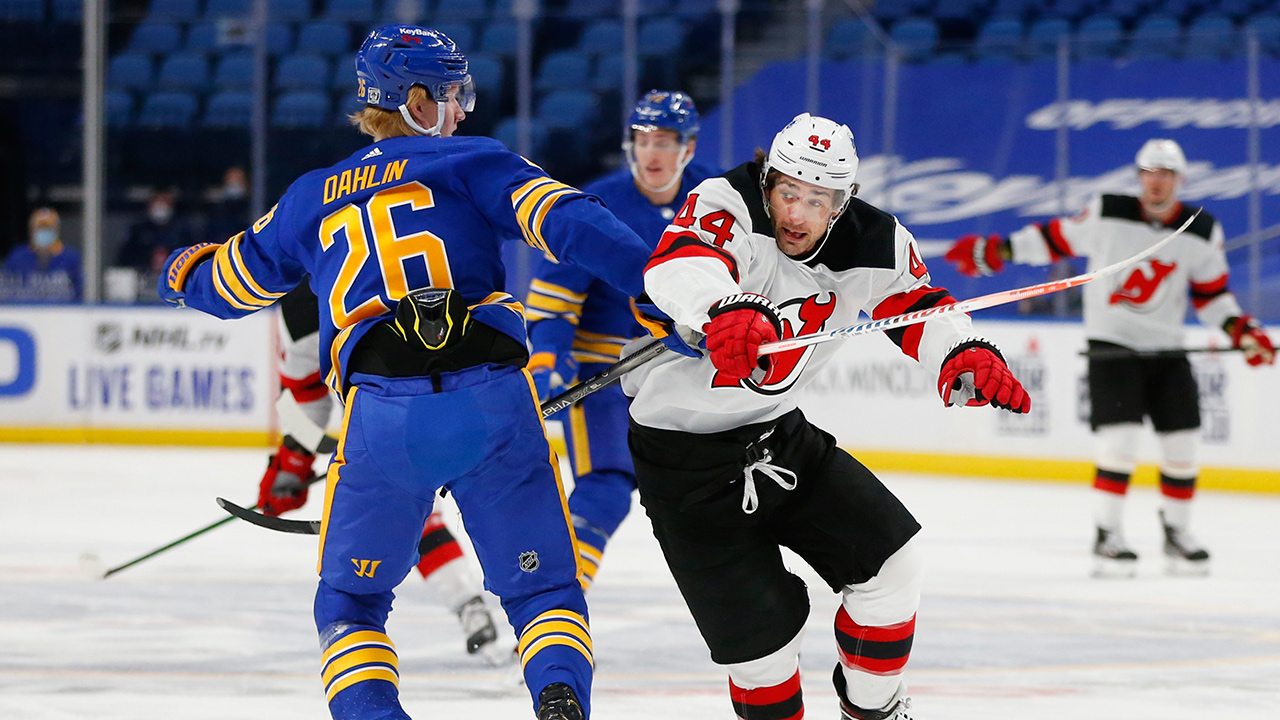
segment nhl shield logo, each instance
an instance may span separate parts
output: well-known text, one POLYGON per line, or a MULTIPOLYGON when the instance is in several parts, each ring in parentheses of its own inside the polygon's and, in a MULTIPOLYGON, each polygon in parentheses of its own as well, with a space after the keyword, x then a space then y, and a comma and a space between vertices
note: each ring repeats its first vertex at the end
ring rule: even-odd
POLYGON ((518 560, 520 569, 524 572, 531 573, 537 570, 540 565, 540 561, 536 551, 529 551, 520 554, 518 560))

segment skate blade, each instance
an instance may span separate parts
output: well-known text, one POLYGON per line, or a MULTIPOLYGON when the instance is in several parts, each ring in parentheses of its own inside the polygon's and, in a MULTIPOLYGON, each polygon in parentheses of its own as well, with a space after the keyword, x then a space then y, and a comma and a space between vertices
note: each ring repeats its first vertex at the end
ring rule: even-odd
POLYGON ((1210 567, 1209 560, 1193 561, 1178 557, 1166 556, 1165 563, 1165 573, 1170 576, 1187 577, 1204 577, 1209 575, 1210 567))
POLYGON ((1091 577, 1105 579, 1130 579, 1136 576, 1137 560, 1117 560, 1109 558, 1101 558, 1095 557, 1091 577))

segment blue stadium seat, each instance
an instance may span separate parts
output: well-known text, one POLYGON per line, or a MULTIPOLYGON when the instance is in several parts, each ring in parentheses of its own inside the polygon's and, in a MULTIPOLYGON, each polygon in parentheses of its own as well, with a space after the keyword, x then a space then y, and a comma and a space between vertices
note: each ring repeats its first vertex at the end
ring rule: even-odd
POLYGON ((43 0, 0 0, 0 20, 11 22, 40 22, 44 20, 45 10, 43 0))
POLYGON ((462 22, 440 22, 432 25, 433 28, 443 33, 450 38, 461 51, 465 53, 474 47, 474 32, 470 24, 462 22))
POLYGON ((1237 19, 1244 19, 1253 16, 1256 4, 1256 0, 1219 0, 1214 7, 1215 12, 1237 19))
POLYGON ((282 58, 277 66, 274 83, 274 88, 289 90, 324 90, 330 78, 330 66, 325 58, 315 55, 290 55, 282 58))
POLYGON ((903 60, 908 62, 923 60, 931 55, 938 42, 939 32, 937 25, 931 20, 926 18, 910 18, 895 24, 890 33, 890 39, 897 44, 903 60))
POLYGON ((316 21, 302 24, 297 40, 296 51, 300 53, 310 53, 322 55, 348 54, 352 52, 350 33, 346 24, 335 21, 316 21))
MULTIPOLYGON (((492 136, 503 143, 511 151, 518 152, 518 118, 510 117, 498 122, 492 136)), ((530 118, 530 130, 531 146, 529 154, 533 156, 538 155, 547 142, 548 134, 546 126, 536 118, 530 118)))
POLYGON ((254 69, 254 58, 252 54, 243 52, 224 56, 218 62, 214 71, 212 85, 219 90, 248 90, 253 87, 254 69))
POLYGON ((1140 21, 1131 35, 1128 56, 1132 58, 1151 57, 1171 58, 1179 55, 1182 35, 1181 27, 1176 19, 1166 15, 1149 15, 1140 21))
POLYGON ((872 9, 873 16, 883 22, 894 22, 906 18, 912 14, 914 5, 918 4, 916 0, 877 0, 872 9))
POLYGON ((576 51, 563 50, 553 52, 544 56, 538 68, 533 84, 535 89, 541 91, 551 91, 583 86, 585 80, 590 77, 591 61, 587 54, 576 51))
POLYGON ((276 21, 267 23, 266 30, 266 43, 268 52, 272 55, 278 56, 292 52, 294 45, 294 32, 290 24, 282 21, 276 21))
POLYGON ((205 10, 204 18, 212 21, 221 18, 246 18, 250 15, 252 0, 209 0, 205 10))
POLYGON ((1071 40, 1071 29, 1070 22, 1064 18, 1052 17, 1039 19, 1033 23, 1028 31, 1026 47, 1029 53, 1040 56, 1057 54, 1059 39, 1064 37, 1071 40))
POLYGON ((988 57, 1010 57, 1018 55, 1023 49, 1023 28, 1020 20, 1011 18, 998 18, 986 22, 980 29, 974 43, 974 51, 976 55, 988 57))
POLYGON ((513 22, 495 22, 485 26, 480 44, 481 51, 487 53, 500 56, 514 56, 518 50, 518 25, 513 22))
POLYGON ((937 20, 977 20, 984 10, 989 0, 938 0, 931 16, 937 20))
POLYGON ((205 112, 201 122, 202 127, 217 128, 247 128, 251 124, 253 108, 253 97, 249 92, 229 91, 216 93, 209 98, 205 112))
POLYGON ((83 15, 83 0, 54 0, 53 5, 53 19, 58 22, 66 22, 77 23, 81 22, 83 15))
POLYGON ((673 9, 673 5, 684 4, 675 0, 639 0, 639 14, 642 16, 649 16, 666 15, 671 13, 673 9))
POLYGON ((561 90, 547 94, 538 103, 536 116, 549 129, 586 129, 597 119, 599 108, 598 100, 594 93, 580 90, 561 90))
POLYGON ((209 62, 203 54, 193 54, 179 53, 168 56, 161 65, 156 82, 158 88, 166 90, 182 90, 196 92, 204 90, 209 85, 209 62))
POLYGON ((598 59, 596 69, 590 83, 590 88, 594 91, 598 92, 613 91, 621 88, 624 72, 625 58, 620 54, 616 53, 609 55, 604 55, 598 59))
POLYGON ((354 63, 351 59, 338 58, 334 64, 329 86, 333 90, 348 90, 354 95, 356 84, 356 77, 354 63))
POLYGON ((332 93, 333 105, 336 109, 331 118, 331 125, 341 127, 352 128, 347 117, 351 114, 356 112, 366 106, 355 96, 354 89, 332 93))
POLYGON ((120 127, 128 125, 131 119, 133 102, 132 96, 128 92, 121 90, 108 90, 104 97, 104 106, 107 126, 112 127, 120 127))
POLYGON ((564 11, 564 15, 571 18, 588 19, 600 17, 616 17, 620 15, 620 0, 570 0, 564 11))
POLYGON ((644 21, 639 28, 637 40, 638 52, 641 56, 669 56, 674 57, 683 47, 687 25, 679 20, 669 17, 661 17, 644 21))
POLYGON ((1224 15, 1206 14, 1195 19, 1187 29, 1185 39, 1185 56, 1189 58, 1205 58, 1228 57, 1241 51, 1242 43, 1239 33, 1230 19, 1224 15))
POLYGON ((1113 56, 1117 54, 1122 44, 1122 27, 1120 21, 1115 17, 1104 15, 1095 15, 1085 20, 1080 26, 1076 35, 1075 49, 1081 58, 1105 56, 1113 56))
POLYGON ((445 22, 460 22, 486 20, 489 16, 489 0, 444 0, 437 6, 434 17, 434 22, 438 23, 445 22))
POLYGON ((1152 0, 1111 0, 1106 8, 1106 13, 1110 15, 1118 18, 1123 22, 1130 22, 1143 15, 1152 3, 1152 0))
POLYGON ((183 47, 183 52, 193 52, 214 53, 220 51, 219 38, 219 31, 217 25, 211 22, 192 23, 188 31, 186 42, 183 47))
POLYGON ((152 89, 152 80, 153 66, 149 55, 138 53, 125 53, 112 58, 108 66, 107 83, 111 88, 128 89, 152 89))
POLYGON ((1261 51, 1275 56, 1280 54, 1280 17, 1273 15, 1259 15, 1249 20, 1245 25, 1246 33, 1252 32, 1257 36, 1261 51))
POLYGON ((328 122, 329 106, 328 97, 324 93, 303 91, 288 93, 280 97, 275 103, 270 123, 276 127, 301 128, 313 128, 322 126, 328 122))
POLYGON ((1042 17, 1057 17, 1074 20, 1092 12, 1099 5, 1099 0, 1054 0, 1052 5, 1041 9, 1042 17))
POLYGON ((1206 5, 1213 5, 1216 0, 1165 0, 1161 2, 1157 0, 1156 4, 1152 6, 1152 11, 1178 18, 1184 18, 1195 15, 1206 5))
POLYGON ((189 127, 196 111, 196 100, 192 94, 183 92, 161 91, 147 96, 136 121, 137 126, 157 128, 182 128, 189 127))
POLYGON ((619 52, 623 45, 623 27, 621 21, 610 19, 598 19, 590 22, 584 30, 576 48, 583 52, 595 55, 600 55, 619 52))
POLYGON ((147 12, 147 21, 163 21, 181 23, 194 21, 198 16, 198 0, 152 0, 147 12))
POLYGON ((296 22, 310 19, 311 13, 310 0, 268 0, 268 16, 270 20, 284 22, 296 22))
MULTIPOLYGON (((365 24, 371 24, 376 14, 373 0, 328 0, 322 15, 325 19, 333 21, 349 22, 365 24)), ((390 3, 396 0, 389 0, 390 3)))
POLYGON ((842 19, 833 24, 826 36, 823 47, 823 54, 829 57, 836 58, 857 57, 877 50, 879 45, 863 20, 856 17, 842 19))
POLYGON ((500 103, 505 83, 505 69, 501 60, 492 56, 481 54, 468 55, 469 70, 480 96, 477 100, 477 104, 486 103, 495 106, 500 103))
POLYGON ((432 17, 432 4, 426 0, 384 0, 381 16, 381 23, 403 23, 422 24, 432 17))
POLYGON ((182 36, 180 27, 176 24, 164 22, 144 22, 135 27, 127 48, 131 52, 169 53, 177 50, 181 44, 182 36))
POLYGON ((679 0, 675 5, 672 11, 674 16, 688 20, 694 20, 704 18, 718 12, 718 0, 679 0))
POLYGON ((1032 13, 1038 11, 1043 4, 1037 0, 997 0, 990 11, 990 17, 994 18, 1003 17, 1027 20, 1032 13))

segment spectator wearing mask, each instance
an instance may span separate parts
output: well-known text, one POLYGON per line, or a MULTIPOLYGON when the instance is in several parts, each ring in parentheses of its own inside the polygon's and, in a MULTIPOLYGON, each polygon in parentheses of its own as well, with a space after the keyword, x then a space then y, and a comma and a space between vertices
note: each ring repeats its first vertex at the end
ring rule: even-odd
POLYGON ((211 210, 205 238, 207 242, 222 243, 239 232, 255 218, 250 217, 247 176, 243 167, 233 166, 226 170, 221 187, 217 188, 211 210))
POLYGON ((0 287, 9 299, 27 302, 75 302, 80 300, 82 291, 82 267, 80 254, 62 243, 60 235, 60 218, 55 210, 45 207, 34 211, 29 219, 29 244, 13 249, 3 266, 5 278, 0 287))
POLYGON ((157 190, 147 204, 146 217, 129 228, 126 240, 119 253, 117 265, 131 268, 144 275, 158 275, 166 258, 173 249, 191 244, 194 240, 186 224, 175 218, 175 202, 173 193, 165 190, 157 190))

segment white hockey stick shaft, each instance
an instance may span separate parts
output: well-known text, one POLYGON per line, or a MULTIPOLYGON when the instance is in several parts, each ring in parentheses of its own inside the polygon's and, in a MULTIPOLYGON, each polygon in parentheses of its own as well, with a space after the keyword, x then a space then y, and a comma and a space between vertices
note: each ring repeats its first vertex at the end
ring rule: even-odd
POLYGON ((812 334, 760 345, 759 354, 774 354, 826 342, 837 338, 850 337, 885 331, 920 323, 934 317, 989 308, 1060 291, 1079 286, 1101 277, 1117 273, 1150 257, 1186 230, 1200 213, 1198 209, 1182 226, 1150 247, 1130 257, 1095 271, 1060 280, 1004 291, 946 305, 928 308, 893 317, 885 318, 822 333, 812 334))

